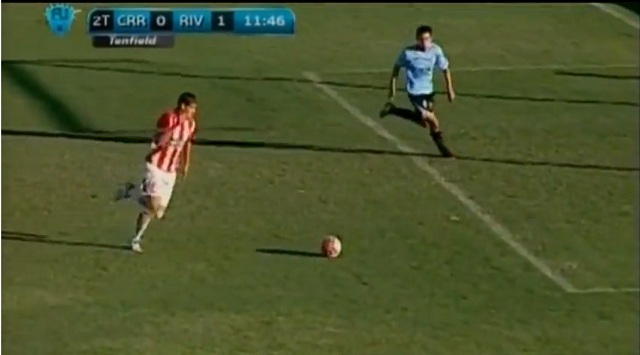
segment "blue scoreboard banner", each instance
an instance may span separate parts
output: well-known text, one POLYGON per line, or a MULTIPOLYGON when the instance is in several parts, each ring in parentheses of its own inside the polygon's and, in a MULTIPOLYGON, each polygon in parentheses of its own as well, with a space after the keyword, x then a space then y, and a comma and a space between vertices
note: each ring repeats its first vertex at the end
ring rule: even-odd
POLYGON ((94 9, 89 13, 87 22, 89 34, 95 36, 146 35, 157 35, 162 36, 186 34, 215 34, 256 35, 293 35, 295 31, 295 15, 289 8, 261 8, 251 9, 247 8, 233 9, 155 9, 133 8, 117 8, 113 9, 94 9))

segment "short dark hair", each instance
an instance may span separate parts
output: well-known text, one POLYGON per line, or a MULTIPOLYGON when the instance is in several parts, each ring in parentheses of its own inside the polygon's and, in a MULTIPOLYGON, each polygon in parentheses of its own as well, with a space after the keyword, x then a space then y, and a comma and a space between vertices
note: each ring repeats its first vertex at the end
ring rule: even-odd
POLYGON ((196 103, 196 95, 190 92, 182 92, 178 98, 177 102, 177 106, 179 107, 183 105, 188 106, 194 103, 196 103))
POLYGON ((425 34, 425 33, 432 34, 433 32, 433 30, 431 26, 425 25, 421 25, 416 28, 416 37, 419 37, 425 34))

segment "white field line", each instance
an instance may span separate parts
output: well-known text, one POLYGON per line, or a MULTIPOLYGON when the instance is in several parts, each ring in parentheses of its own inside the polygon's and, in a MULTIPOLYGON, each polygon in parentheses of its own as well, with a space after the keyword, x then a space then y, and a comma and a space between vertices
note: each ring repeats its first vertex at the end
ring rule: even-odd
MULTIPOLYGON (((577 65, 565 64, 537 65, 521 66, 490 66, 468 67, 451 67, 452 72, 472 72, 511 71, 525 71, 548 70, 570 70, 593 69, 599 69, 636 68, 640 67, 640 63, 624 63, 620 64, 575 64, 577 65)), ((382 69, 381 68, 375 69, 368 68, 360 69, 348 69, 322 72, 322 74, 364 74, 391 73, 391 67, 382 69)))
MULTIPOLYGON (((628 17, 624 14, 618 11, 613 7, 609 5, 601 3, 589 3, 594 7, 622 21, 632 27, 636 29, 640 29, 640 24, 636 21, 628 17)), ((571 293, 582 294, 607 293, 640 293, 640 288, 626 287, 628 288, 618 288, 596 287, 597 288, 578 289, 571 291, 571 293)))
POLYGON ((635 20, 620 12, 610 5, 602 3, 589 3, 594 7, 620 20, 632 27, 636 29, 640 29, 640 25, 637 20, 635 20))
POLYGON ((570 293, 581 294, 605 293, 638 293, 640 292, 640 288, 601 288, 600 287, 596 288, 578 289, 577 289, 570 291, 570 293))
MULTIPOLYGON (((535 256, 519 243, 513 234, 493 217, 487 213, 458 186, 448 181, 444 177, 437 169, 430 165, 426 158, 413 155, 411 159, 417 167, 427 173, 432 179, 453 196, 465 207, 482 222, 502 241, 558 286, 565 292, 574 292, 578 290, 570 282, 561 275, 555 272, 543 261, 535 256)), ((410 154, 417 154, 417 151, 404 143, 371 118, 350 103, 330 87, 322 83, 322 78, 315 72, 304 72, 303 76, 311 81, 315 87, 332 99, 352 116, 371 129, 378 135, 396 146, 397 150, 410 154)))
MULTIPOLYGON (((640 293, 640 288, 612 288, 602 287, 578 289, 562 276, 557 274, 541 260, 536 257, 514 239, 513 235, 503 226, 497 222, 494 218, 487 214, 457 186, 445 180, 441 173, 430 165, 426 159, 418 157, 411 157, 415 164, 427 173, 446 190, 456 197, 461 203, 482 221, 503 241, 566 292, 576 294, 621 293, 640 293)), ((401 151, 408 153, 416 153, 415 149, 409 147, 339 95, 336 91, 324 84, 318 74, 311 72, 305 72, 304 76, 313 82, 315 86, 335 101, 352 115, 379 135, 395 145, 401 151)), ((505 71, 550 70, 595 69, 638 68, 639 63, 632 64, 595 64, 573 65, 566 64, 527 66, 462 67, 453 70, 460 72, 505 71)), ((606 4, 600 3, 589 3, 594 7, 620 20, 634 28, 640 29, 640 24, 606 4)), ((388 73, 391 69, 349 69, 340 71, 324 72, 328 74, 363 74, 388 73)))

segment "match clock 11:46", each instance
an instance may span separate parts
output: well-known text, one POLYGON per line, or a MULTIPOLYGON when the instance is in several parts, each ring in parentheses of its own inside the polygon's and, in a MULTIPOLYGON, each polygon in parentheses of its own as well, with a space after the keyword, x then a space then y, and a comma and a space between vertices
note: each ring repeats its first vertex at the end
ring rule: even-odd
POLYGON ((265 8, 263 9, 234 9, 233 16, 234 25, 236 34, 243 35, 293 35, 295 30, 295 15, 290 9, 284 8, 265 8))

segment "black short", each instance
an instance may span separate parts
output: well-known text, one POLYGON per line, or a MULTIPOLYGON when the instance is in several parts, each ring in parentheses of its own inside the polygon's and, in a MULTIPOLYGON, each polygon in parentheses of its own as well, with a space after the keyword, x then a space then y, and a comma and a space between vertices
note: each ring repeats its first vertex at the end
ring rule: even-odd
POLYGON ((408 95, 410 101, 415 111, 419 113, 423 110, 426 110, 432 112, 434 111, 434 106, 435 92, 428 94, 412 95, 408 95))

